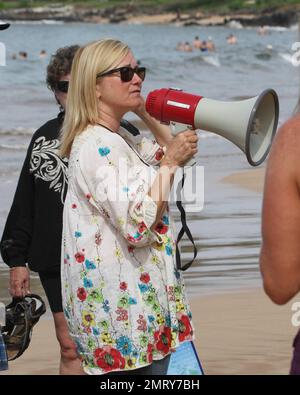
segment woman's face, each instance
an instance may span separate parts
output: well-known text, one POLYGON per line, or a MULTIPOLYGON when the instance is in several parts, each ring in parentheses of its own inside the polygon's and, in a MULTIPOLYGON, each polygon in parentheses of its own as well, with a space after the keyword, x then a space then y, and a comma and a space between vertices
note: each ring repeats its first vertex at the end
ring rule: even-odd
MULTIPOLYGON (((120 77, 120 72, 116 72, 99 78, 97 84, 96 93, 99 100, 99 105, 100 111, 107 111, 112 110, 116 114, 121 116, 127 112, 135 110, 142 105, 143 101, 141 96, 142 80, 135 72, 132 79, 133 80, 127 82, 123 82, 120 77)), ((119 68, 125 66, 129 66, 133 68, 137 67, 137 63, 130 51, 121 61, 113 66, 112 69, 119 68)))

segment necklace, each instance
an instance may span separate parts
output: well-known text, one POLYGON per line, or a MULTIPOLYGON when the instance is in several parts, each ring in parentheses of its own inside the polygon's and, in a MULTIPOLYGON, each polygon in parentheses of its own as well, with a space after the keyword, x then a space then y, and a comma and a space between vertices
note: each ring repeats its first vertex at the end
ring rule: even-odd
POLYGON ((106 126, 100 123, 97 123, 98 125, 108 130, 113 133, 117 133, 113 131, 113 130, 106 126))
POLYGON ((104 125, 100 123, 96 123, 100 126, 104 128, 113 133, 117 133, 122 139, 132 150, 138 157, 143 163, 149 167, 150 165, 142 159, 140 155, 126 140, 127 139, 125 139, 118 133, 111 130, 111 129, 104 125))

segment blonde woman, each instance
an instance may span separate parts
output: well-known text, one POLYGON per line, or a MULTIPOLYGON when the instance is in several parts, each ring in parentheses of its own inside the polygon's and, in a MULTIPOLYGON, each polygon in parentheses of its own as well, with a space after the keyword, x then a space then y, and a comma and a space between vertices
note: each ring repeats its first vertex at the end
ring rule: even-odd
POLYGON ((86 374, 166 374, 171 353, 183 342, 192 340, 194 335, 190 310, 185 293, 184 285, 175 263, 175 231, 168 207, 168 197, 176 169, 190 159, 197 151, 197 134, 193 131, 186 131, 167 141, 164 157, 149 147, 138 150, 140 144, 119 133, 121 119, 128 111, 137 111, 143 104, 141 90, 146 70, 138 65, 128 46, 119 41, 108 39, 88 44, 79 50, 74 60, 71 76, 66 115, 63 127, 61 156, 69 156, 69 187, 64 207, 62 257, 62 283, 64 310, 71 335, 75 342, 82 361, 82 366, 86 374), (160 166, 155 169, 152 164, 160 166))

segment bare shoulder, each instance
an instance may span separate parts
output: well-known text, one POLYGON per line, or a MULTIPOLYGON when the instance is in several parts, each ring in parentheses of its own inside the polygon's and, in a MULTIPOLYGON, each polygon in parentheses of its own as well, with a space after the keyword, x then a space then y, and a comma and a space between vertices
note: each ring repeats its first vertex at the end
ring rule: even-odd
POLYGON ((280 128, 277 133, 274 141, 274 145, 283 144, 282 148, 287 149, 291 149, 292 151, 300 149, 300 114, 297 114, 297 115, 293 117, 284 123, 280 128))
POLYGON ((300 114, 299 114, 286 121, 279 129, 273 142, 267 166, 267 178, 268 178, 276 174, 276 180, 283 179, 287 182, 294 180, 300 187, 300 114))
POLYGON ((295 161, 300 164, 300 114, 298 114, 287 121, 281 126, 276 135, 271 148, 269 161, 280 161, 284 160, 288 164, 293 164, 294 160, 295 161))

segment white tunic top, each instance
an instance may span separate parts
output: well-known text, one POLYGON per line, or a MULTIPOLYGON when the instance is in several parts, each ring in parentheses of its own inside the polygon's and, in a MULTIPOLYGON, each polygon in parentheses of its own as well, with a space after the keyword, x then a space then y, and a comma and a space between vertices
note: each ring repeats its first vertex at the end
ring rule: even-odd
POLYGON ((166 356, 182 342, 193 339, 193 330, 190 311, 186 298, 183 281, 175 263, 175 228, 168 208, 153 233, 150 229, 156 219, 157 205, 147 194, 156 174, 154 166, 161 160, 163 152, 156 142, 152 142, 141 136, 134 137, 124 129, 115 134, 102 126, 90 126, 75 139, 69 161, 69 186, 64 208, 62 258, 62 288, 64 311, 72 338, 76 343, 86 374, 102 374, 112 371, 138 369, 166 356))

